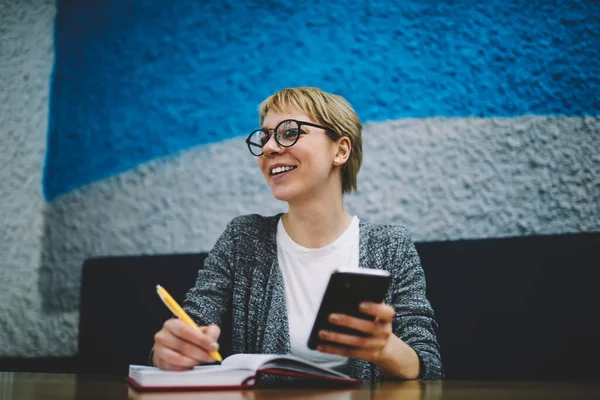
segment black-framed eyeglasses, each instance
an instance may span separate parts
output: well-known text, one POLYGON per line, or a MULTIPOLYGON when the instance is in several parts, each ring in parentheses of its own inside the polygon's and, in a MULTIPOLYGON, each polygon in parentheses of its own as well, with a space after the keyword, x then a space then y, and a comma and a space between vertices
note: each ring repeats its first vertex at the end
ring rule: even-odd
POLYGON ((263 148, 270 139, 269 131, 274 131, 275 140, 281 147, 291 147, 298 141, 300 134, 305 133, 301 129, 302 126, 309 126, 323 129, 327 131, 331 131, 329 128, 309 122, 288 119, 280 122, 275 128, 269 129, 261 129, 253 131, 247 138, 246 141, 250 152, 255 156, 261 156, 263 153, 263 148))

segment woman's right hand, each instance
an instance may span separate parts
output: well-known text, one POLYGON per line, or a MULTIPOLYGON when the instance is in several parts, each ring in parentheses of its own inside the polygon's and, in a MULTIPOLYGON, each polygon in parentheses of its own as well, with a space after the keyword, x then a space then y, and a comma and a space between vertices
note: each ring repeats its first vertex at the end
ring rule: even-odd
POLYGON ((189 326, 177 318, 173 318, 166 321, 160 331, 155 334, 154 339, 154 351, 152 361, 154 366, 158 367, 165 370, 188 370, 199 364, 216 362, 214 358, 210 356, 209 351, 217 351, 219 347, 217 341, 220 334, 220 328, 215 325, 211 325, 202 327, 198 330, 189 326))

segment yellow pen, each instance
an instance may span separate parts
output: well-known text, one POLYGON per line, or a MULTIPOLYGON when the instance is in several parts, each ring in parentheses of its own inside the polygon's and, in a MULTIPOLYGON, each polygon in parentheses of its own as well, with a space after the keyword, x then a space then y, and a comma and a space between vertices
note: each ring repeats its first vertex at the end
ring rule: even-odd
MULTIPOLYGON (((200 330, 200 329, 193 320, 179 305, 165 289, 161 286, 157 284, 156 288, 159 296, 166 306, 170 309, 172 313, 189 326, 194 328, 200 330)), ((216 361, 222 362, 222 358, 218 351, 210 351, 209 353, 216 361)))

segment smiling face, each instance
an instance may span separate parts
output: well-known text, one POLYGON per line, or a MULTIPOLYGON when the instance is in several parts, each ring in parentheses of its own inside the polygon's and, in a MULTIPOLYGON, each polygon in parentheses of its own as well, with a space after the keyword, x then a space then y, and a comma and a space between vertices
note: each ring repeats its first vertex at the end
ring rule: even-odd
MULTIPOLYGON (((263 148, 263 153, 266 158, 258 157, 258 164, 276 199, 288 202, 298 199, 307 198, 322 191, 331 190, 341 190, 340 177, 332 172, 337 148, 336 143, 329 138, 326 131, 322 129, 308 126, 302 126, 300 136, 295 144, 291 147, 283 147, 278 144, 273 136, 273 131, 268 131, 271 136, 263 148)), ((273 129, 282 121, 291 119, 319 124, 319 122, 312 119, 300 111, 290 111, 284 113, 268 112, 263 121, 262 129, 273 129)))

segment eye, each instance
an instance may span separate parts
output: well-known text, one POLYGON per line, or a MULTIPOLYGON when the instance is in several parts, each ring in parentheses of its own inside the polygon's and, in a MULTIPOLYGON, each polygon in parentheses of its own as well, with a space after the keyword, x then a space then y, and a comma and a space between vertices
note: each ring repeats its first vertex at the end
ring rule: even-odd
POLYGON ((260 133, 259 134, 259 141, 261 145, 262 146, 263 146, 267 143, 269 139, 269 135, 267 133, 263 132, 262 132, 260 133))
POLYGON ((297 129, 286 129, 283 135, 283 139, 286 140, 294 140, 299 134, 299 130, 297 129))

